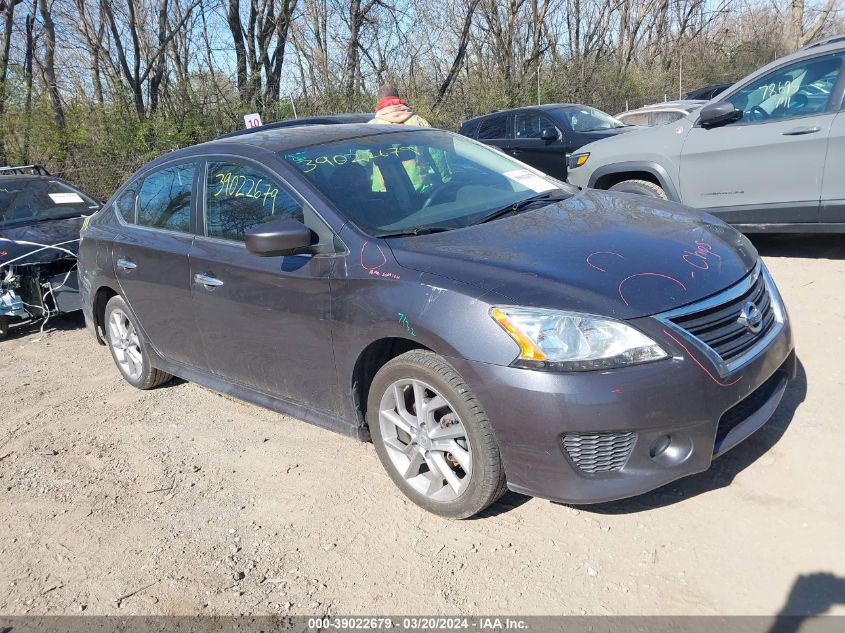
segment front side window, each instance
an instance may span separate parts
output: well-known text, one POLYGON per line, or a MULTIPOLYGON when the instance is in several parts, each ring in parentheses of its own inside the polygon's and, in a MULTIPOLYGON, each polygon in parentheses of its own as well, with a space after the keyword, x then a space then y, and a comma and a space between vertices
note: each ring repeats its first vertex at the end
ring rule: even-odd
POLYGON ((480 124, 479 130, 477 138, 481 140, 498 139, 507 138, 507 117, 504 115, 491 116, 483 120, 480 124))
POLYGON ((278 180, 260 169, 248 164, 223 161, 208 163, 205 188, 206 222, 206 236, 243 242, 246 231, 256 225, 277 219, 294 219, 304 223, 304 215, 302 205, 286 192, 278 180))
POLYGON ((541 138, 542 131, 547 128, 555 128, 556 126, 550 120, 539 113, 534 112, 530 113, 519 113, 515 115, 515 138, 524 139, 532 138, 537 139, 541 138))
POLYGON ((145 178, 138 195, 137 210, 137 225, 182 232, 190 232, 191 198, 193 180, 196 167, 191 163, 171 166, 149 175, 145 178))
POLYGON ((565 184, 531 170, 500 152, 461 136, 435 130, 426 130, 369 136, 286 151, 281 156, 296 168, 350 220, 369 235, 380 236, 416 229, 446 230, 466 226, 487 216, 490 212, 556 189, 572 190, 565 184), (414 180, 421 177, 421 186, 414 180))
POLYGON ((839 75, 843 57, 841 53, 802 61, 774 71, 744 87, 725 99, 743 114, 737 123, 767 122, 821 113, 826 110, 830 95, 839 75))

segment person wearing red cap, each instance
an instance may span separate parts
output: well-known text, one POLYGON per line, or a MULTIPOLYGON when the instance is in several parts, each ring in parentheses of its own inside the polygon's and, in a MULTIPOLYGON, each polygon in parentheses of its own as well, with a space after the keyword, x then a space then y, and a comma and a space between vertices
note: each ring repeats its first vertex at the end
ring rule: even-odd
POLYGON ((395 86, 391 84, 385 84, 379 88, 375 116, 369 123, 373 124, 404 125, 411 125, 421 127, 431 127, 429 123, 422 117, 414 113, 405 100, 401 99, 395 86))

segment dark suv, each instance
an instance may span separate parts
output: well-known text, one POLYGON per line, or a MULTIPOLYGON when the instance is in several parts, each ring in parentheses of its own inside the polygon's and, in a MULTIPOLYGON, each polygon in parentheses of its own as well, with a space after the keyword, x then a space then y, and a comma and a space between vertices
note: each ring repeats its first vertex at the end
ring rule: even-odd
POLYGON ((568 156, 585 144, 634 129, 604 112, 588 106, 573 104, 547 104, 539 106, 498 111, 468 120, 461 124, 459 133, 499 148, 508 154, 556 178, 566 179, 568 156))
POLYGON ((787 315, 775 285, 748 239, 719 221, 667 201, 595 191, 579 192, 482 144, 442 130, 365 124, 295 127, 243 135, 169 153, 138 171, 82 229, 80 283, 86 322, 110 348, 122 377, 138 388, 153 388, 175 375, 361 439, 372 438, 378 456, 397 486, 418 505, 445 516, 467 517, 489 505, 508 488, 528 494, 573 502, 595 502, 637 494, 709 467, 712 461, 763 425, 777 406, 796 364, 787 315))

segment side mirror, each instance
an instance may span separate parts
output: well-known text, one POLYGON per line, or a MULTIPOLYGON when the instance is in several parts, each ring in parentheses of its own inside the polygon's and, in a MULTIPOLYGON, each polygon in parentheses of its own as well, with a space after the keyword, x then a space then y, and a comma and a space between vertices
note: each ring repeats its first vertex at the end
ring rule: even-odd
POLYGON ((742 117, 742 111, 737 109, 729 102, 720 101, 707 104, 701 108, 698 122, 702 127, 707 128, 734 121, 742 117))
POLYGON ((552 127, 547 127, 542 129, 540 136, 541 139, 545 141, 553 141, 557 140, 560 136, 556 128, 552 127))
POLYGON ((266 257, 301 254, 307 252, 317 240, 316 234, 299 221, 291 219, 276 219, 250 228, 245 235, 245 244, 248 251, 259 256, 266 257))

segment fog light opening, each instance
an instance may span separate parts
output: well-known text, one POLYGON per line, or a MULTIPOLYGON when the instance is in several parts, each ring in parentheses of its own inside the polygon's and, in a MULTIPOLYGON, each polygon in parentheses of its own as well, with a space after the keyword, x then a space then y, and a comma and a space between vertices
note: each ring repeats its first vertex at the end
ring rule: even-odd
POLYGON ((662 435, 651 445, 649 452, 650 457, 654 459, 665 453, 667 449, 671 446, 672 441, 670 435, 662 435))

